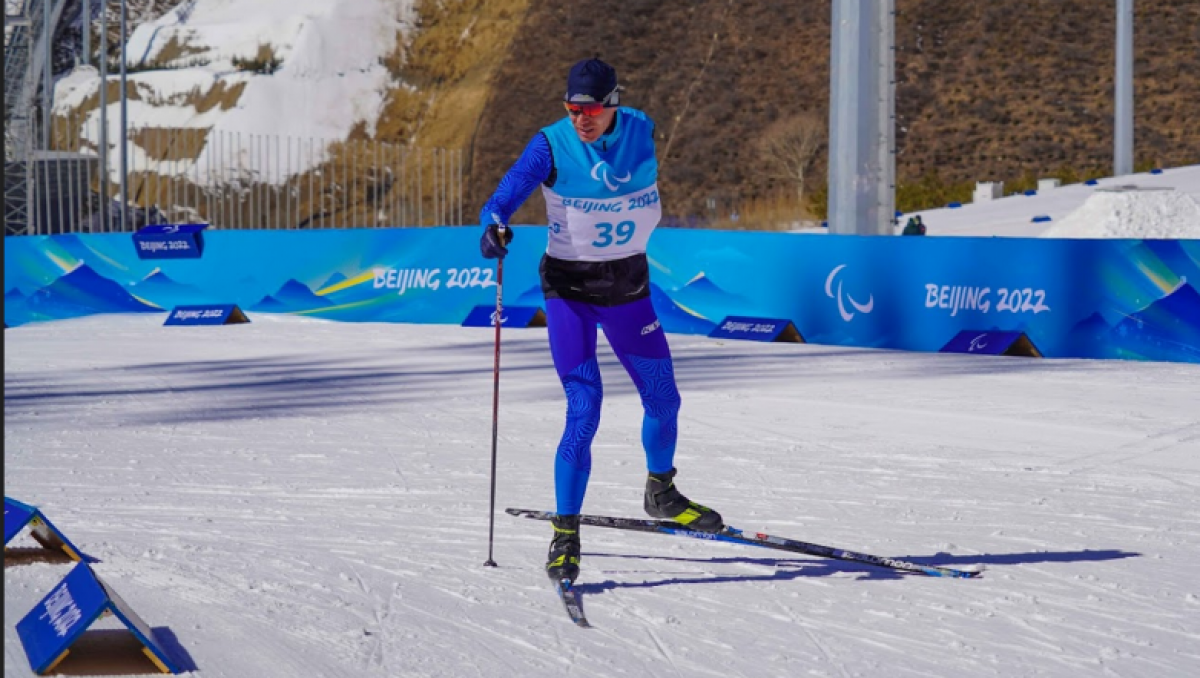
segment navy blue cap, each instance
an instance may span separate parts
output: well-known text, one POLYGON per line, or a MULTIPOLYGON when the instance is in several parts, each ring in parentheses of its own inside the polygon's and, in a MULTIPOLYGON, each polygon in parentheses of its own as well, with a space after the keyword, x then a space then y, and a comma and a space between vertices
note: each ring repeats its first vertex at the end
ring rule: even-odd
POLYGON ((577 104, 602 103, 607 107, 619 106, 619 91, 615 69, 599 59, 589 59, 577 62, 570 70, 564 101, 577 104))

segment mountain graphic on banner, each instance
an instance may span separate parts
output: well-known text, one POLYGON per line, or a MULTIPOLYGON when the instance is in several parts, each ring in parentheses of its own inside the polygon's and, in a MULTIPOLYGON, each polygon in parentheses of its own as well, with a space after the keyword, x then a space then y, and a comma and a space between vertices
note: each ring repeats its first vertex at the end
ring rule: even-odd
POLYGON ((25 304, 26 298, 17 287, 7 291, 4 297, 4 320, 7 327, 14 327, 28 322, 32 319, 25 304))
POLYGON ((334 272, 325 282, 315 288, 318 290, 323 290, 346 281, 348 278, 340 272, 334 272))
POLYGON ((130 284, 127 289, 131 293, 165 307, 170 307, 182 304, 198 304, 212 301, 211 294, 190 285, 177 282, 160 269, 156 268, 142 280, 130 284))
POLYGON ((661 288, 655 284, 651 283, 651 300, 663 327, 664 331, 677 333, 708 334, 716 327, 716 323, 700 316, 693 314, 678 304, 661 288))
POLYGON ((516 302, 512 305, 523 306, 537 306, 542 307, 545 303, 545 297, 543 292, 540 283, 531 287, 517 297, 516 302))
POLYGON ((124 282, 136 277, 126 265, 88 246, 83 239, 74 234, 56 235, 48 247, 57 246, 78 260, 84 262, 100 276, 119 282, 124 282))
POLYGON ((258 302, 250 306, 251 310, 266 312, 287 312, 304 311, 326 307, 331 304, 328 300, 316 294, 301 282, 289 278, 273 295, 268 295, 258 302))
POLYGON ((702 271, 681 289, 693 291, 697 293, 707 293, 724 294, 724 291, 702 271))
POLYGON ((1110 341, 1121 349, 1145 355, 1149 349, 1155 356, 1166 352, 1174 358, 1196 360, 1200 355, 1200 293, 1189 284, 1181 283, 1171 294, 1130 315, 1115 325, 1108 334, 1110 341))
POLYGON ((1139 332, 1149 330, 1165 338, 1187 342, 1200 349, 1200 294, 1190 284, 1181 284, 1175 291, 1123 320, 1113 329, 1119 333, 1123 326, 1127 328, 1126 333, 1135 327, 1139 332))
POLYGON ((163 308, 137 299, 121 285, 98 274, 85 264, 81 264, 73 270, 28 297, 25 304, 29 311, 36 316, 63 317, 77 317, 97 313, 142 312, 161 312, 163 308))
POLYGON ((742 296, 725 291, 702 272, 681 288, 670 292, 670 296, 678 303, 685 307, 693 309, 697 312, 723 316, 727 309, 734 308, 746 313, 753 313, 754 305, 742 296))

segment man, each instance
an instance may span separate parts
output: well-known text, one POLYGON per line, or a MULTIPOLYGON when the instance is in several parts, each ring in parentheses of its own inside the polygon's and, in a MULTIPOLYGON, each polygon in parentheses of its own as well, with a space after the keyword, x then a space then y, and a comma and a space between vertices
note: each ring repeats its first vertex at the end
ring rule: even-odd
POLYGON ((481 212, 481 253, 488 258, 504 257, 514 232, 506 227, 509 219, 540 183, 548 210, 549 242, 540 266, 552 359, 567 396, 566 426, 555 456, 556 515, 546 571, 553 580, 578 578, 580 555, 579 516, 591 469, 590 447, 599 423, 603 388, 596 358, 597 324, 601 327, 618 358, 638 388, 644 410, 642 440, 649 474, 643 504, 649 516, 677 521, 699 531, 718 532, 724 527, 719 513, 688 500, 673 484, 678 412, 680 405, 668 343, 651 302, 646 245, 661 216, 652 121, 642 111, 620 106, 616 71, 603 61, 592 59, 578 62, 570 69, 564 101, 568 116, 536 133, 481 212))
POLYGON ((921 216, 919 215, 914 217, 910 217, 901 235, 926 235, 926 228, 922 221, 921 216))

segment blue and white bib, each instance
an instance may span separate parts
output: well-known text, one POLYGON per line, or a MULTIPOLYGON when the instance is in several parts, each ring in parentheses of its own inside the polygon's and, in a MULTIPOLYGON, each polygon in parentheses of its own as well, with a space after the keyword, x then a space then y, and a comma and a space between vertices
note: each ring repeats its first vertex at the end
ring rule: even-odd
POLYGON ((617 111, 614 131, 591 144, 585 144, 579 139, 569 117, 542 129, 550 145, 557 174, 554 187, 542 187, 547 207, 549 230, 548 254, 555 258, 574 261, 609 261, 645 252, 649 238, 660 220, 662 212, 657 183, 657 163, 653 138, 653 122, 641 111, 621 106, 617 111))

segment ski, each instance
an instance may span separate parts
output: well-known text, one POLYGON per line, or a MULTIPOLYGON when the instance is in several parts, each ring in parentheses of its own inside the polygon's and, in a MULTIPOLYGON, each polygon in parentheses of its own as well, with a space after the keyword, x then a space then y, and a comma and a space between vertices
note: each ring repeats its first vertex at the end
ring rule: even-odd
MULTIPOLYGON (((981 569, 957 569, 939 566, 925 565, 897 559, 860 553, 762 533, 745 533, 741 530, 727 526, 720 532, 709 533, 692 530, 681 524, 663 520, 586 515, 580 515, 580 521, 583 525, 679 536, 705 540, 748 545, 877 566, 938 577, 971 578, 981 575, 981 569)), ((555 514, 538 510, 508 508, 505 512, 514 516, 549 521, 555 514)))
POLYGON ((579 595, 573 586, 573 582, 569 579, 563 579, 559 580, 551 579, 552 584, 557 592, 566 612, 574 624, 582 628, 592 628, 583 611, 579 595))

